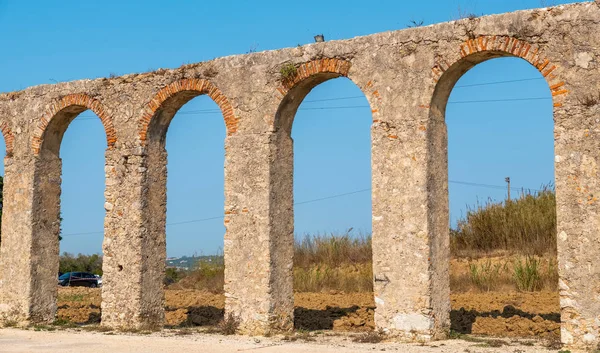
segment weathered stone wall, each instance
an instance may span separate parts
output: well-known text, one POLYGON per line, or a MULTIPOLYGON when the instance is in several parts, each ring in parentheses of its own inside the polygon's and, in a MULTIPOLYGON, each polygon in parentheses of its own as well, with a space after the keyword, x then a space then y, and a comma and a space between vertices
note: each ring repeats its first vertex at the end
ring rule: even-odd
POLYGON ((7 143, 0 266, 0 316, 3 321, 33 322, 54 320, 56 306, 57 243, 60 185, 60 141, 71 119, 88 108, 101 118, 107 136, 102 324, 107 326, 129 328, 157 328, 164 320, 162 284, 165 257, 166 163, 165 139, 168 125, 179 108, 195 96, 207 94, 220 106, 227 130, 225 172, 225 287, 227 312, 240 316, 243 332, 258 333, 291 329, 293 320, 292 260, 293 248, 293 142, 290 135, 296 110, 309 90, 328 79, 347 77, 363 91, 372 109, 372 174, 374 282, 377 326, 401 338, 426 340, 446 337, 449 327, 447 132, 445 122, 446 103, 451 90, 462 74, 481 61, 503 56, 520 57, 534 65, 547 80, 554 99, 557 204, 563 342, 574 347, 592 347, 600 342, 600 269, 596 264, 600 246, 598 214, 599 104, 590 98, 600 95, 600 8, 595 2, 484 17, 281 50, 227 57, 169 70, 32 87, 24 90, 0 95, 0 127, 7 143), (293 63, 297 73, 281 78, 281 67, 293 63))

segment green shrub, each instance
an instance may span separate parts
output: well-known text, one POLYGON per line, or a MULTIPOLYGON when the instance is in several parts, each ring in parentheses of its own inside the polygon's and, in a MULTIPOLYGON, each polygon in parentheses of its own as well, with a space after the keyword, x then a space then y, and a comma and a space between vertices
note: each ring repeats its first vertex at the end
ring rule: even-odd
POLYGON ((488 291, 495 290, 500 282, 501 272, 506 268, 506 264, 503 265, 499 263, 493 264, 490 259, 485 262, 480 264, 469 264, 470 277, 472 284, 480 290, 484 291, 488 291))
POLYGON ((519 291, 526 291, 530 292, 542 290, 543 284, 542 277, 540 273, 540 260, 533 257, 529 256, 526 257, 524 263, 521 259, 514 261, 514 272, 513 276, 516 286, 519 291))
POLYGON ((165 270, 164 285, 169 285, 177 282, 186 276, 185 272, 176 268, 168 267, 165 270))
POLYGON ((287 63, 281 67, 280 72, 281 75, 284 80, 287 80, 292 78, 297 74, 297 70, 296 66, 292 63, 287 63))

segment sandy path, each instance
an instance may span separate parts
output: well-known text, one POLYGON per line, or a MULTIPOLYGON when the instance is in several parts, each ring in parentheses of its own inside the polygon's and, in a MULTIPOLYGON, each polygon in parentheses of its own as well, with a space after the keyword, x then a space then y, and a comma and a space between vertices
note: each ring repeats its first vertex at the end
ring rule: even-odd
POLYGON ((521 352, 525 353, 548 351, 542 346, 521 346, 514 342, 500 348, 481 347, 481 343, 468 342, 457 340, 438 342, 423 346, 415 344, 381 343, 376 345, 353 343, 345 337, 326 337, 318 338, 318 342, 285 342, 278 338, 256 338, 240 336, 228 337, 216 335, 196 334, 185 336, 169 336, 159 333, 148 335, 109 335, 95 332, 55 331, 41 331, 10 329, 0 329, 0 353, 21 353, 50 352, 73 353, 127 353, 132 352, 163 353, 184 352, 188 353, 199 352, 224 353, 235 352, 248 352, 271 353, 279 352, 294 353, 320 352, 327 353, 354 353, 384 351, 415 353, 428 352, 446 353, 455 352, 521 352))

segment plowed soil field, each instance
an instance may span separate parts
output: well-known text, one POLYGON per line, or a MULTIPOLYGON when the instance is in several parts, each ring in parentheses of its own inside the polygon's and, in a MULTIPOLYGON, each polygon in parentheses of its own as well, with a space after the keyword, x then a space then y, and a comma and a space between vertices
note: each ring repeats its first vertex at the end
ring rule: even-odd
MULTIPOLYGON (((559 302, 558 293, 549 292, 522 293, 518 292, 486 292, 482 293, 461 293, 451 295, 452 306, 451 319, 452 328, 455 332, 505 337, 535 337, 550 338, 559 336, 559 302)), ((295 293, 295 328, 306 330, 361 331, 373 330, 374 326, 374 300, 372 294, 366 293, 295 293)), ((209 326, 217 324, 223 316, 224 296, 201 291, 187 290, 166 290, 166 325, 171 327, 180 326, 209 326)), ((58 308, 58 318, 81 324, 91 324, 100 322, 101 290, 88 288, 61 288, 59 289, 58 308)))

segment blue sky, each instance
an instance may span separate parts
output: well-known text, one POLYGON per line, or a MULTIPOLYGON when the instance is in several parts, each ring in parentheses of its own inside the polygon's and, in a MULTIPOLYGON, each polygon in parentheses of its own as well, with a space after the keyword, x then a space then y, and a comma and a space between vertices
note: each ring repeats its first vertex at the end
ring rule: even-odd
MULTIPOLYGON (((349 38, 383 31, 402 29, 412 20, 429 24, 456 19, 459 11, 480 14, 499 13, 542 6, 540 0, 448 0, 408 2, 390 1, 355 1, 335 2, 305 1, 299 6, 279 1, 177 2, 153 1, 90 1, 30 2, 0 0, 0 47, 6 49, 0 59, 0 92, 17 90, 33 85, 174 67, 222 56, 294 46, 312 42, 315 34, 324 33, 326 40, 349 38)), ((449 100, 456 102, 524 98, 542 98, 533 100, 449 104, 447 114, 449 137, 449 180, 503 186, 505 176, 510 176, 514 185, 536 188, 553 180, 552 106, 548 87, 535 68, 518 59, 496 59, 477 66, 460 79, 449 100), (483 83, 524 80, 509 83, 477 85, 483 83)), ((366 106, 366 100, 358 88, 347 79, 335 79, 316 87, 307 97, 296 117, 293 129, 295 144, 295 199, 298 203, 370 188, 370 113, 368 108, 339 109, 334 107, 366 106), (355 96, 359 98, 330 101, 313 100, 355 96), (305 109, 312 107, 335 108, 320 110, 305 109)), ((173 223, 219 217, 223 214, 223 146, 225 130, 221 114, 184 114, 188 110, 217 109, 208 97, 198 97, 183 107, 170 126, 167 138, 169 157, 167 236, 168 255, 211 254, 222 248, 224 228, 221 218, 178 225, 173 223)), ((69 126, 61 147, 63 162, 62 227, 64 235, 60 251, 100 253, 102 240, 105 136, 100 122, 88 110, 69 126)), ((297 205, 295 222, 297 235, 340 231, 353 227, 352 233, 371 232, 371 206, 369 192, 360 192, 346 196, 297 205)), ((506 197, 506 190, 453 183, 450 187, 451 216, 454 220, 464 214, 466 206, 489 198, 500 200, 506 197)))

